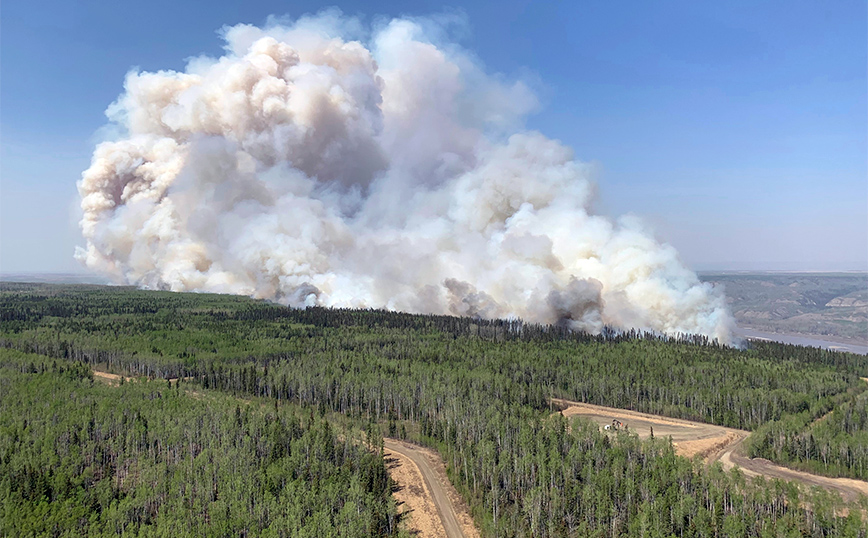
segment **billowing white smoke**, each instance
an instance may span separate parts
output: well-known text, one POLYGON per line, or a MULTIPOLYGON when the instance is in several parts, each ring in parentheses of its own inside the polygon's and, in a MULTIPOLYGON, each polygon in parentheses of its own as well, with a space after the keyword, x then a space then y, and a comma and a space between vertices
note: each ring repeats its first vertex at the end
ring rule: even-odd
POLYGON ((124 93, 106 114, 126 133, 122 139, 100 144, 79 184, 84 214, 81 226, 87 245, 76 254, 86 265, 122 281, 152 288, 249 294, 296 306, 381 307, 405 311, 492 317, 519 317, 532 322, 565 323, 582 330, 599 331, 604 324, 643 328, 667 333, 692 332, 730 341, 730 318, 722 294, 702 282, 680 262, 673 247, 659 244, 632 219, 614 222, 589 212, 594 190, 587 166, 574 160, 570 149, 533 131, 506 137, 537 104, 527 86, 490 76, 456 46, 434 44, 431 21, 399 19, 384 25, 362 42, 342 39, 348 29, 359 33, 359 24, 331 13, 290 23, 225 28, 226 55, 218 59, 198 58, 189 61, 185 72, 129 73, 124 93))

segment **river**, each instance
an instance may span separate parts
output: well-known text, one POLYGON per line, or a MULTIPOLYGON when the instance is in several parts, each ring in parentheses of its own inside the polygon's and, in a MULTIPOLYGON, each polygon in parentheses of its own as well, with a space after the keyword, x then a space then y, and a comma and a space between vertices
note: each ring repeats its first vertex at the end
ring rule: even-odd
POLYGON ((738 336, 749 339, 771 340, 796 345, 814 347, 854 353, 868 355, 868 344, 854 343, 843 343, 819 339, 810 336, 790 334, 771 333, 745 328, 736 328, 734 332, 738 336))

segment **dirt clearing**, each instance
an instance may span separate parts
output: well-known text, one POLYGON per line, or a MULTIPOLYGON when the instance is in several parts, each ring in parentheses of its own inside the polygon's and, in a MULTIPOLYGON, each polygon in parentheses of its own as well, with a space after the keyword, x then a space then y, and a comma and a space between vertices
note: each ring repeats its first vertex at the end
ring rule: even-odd
POLYGON ((710 463, 719 460, 726 470, 736 465, 748 476, 761 476, 797 482, 810 487, 815 486, 838 492, 846 502, 857 501, 860 495, 868 495, 868 482, 843 478, 829 478, 783 467, 761 458, 751 459, 745 456, 743 444, 750 432, 725 427, 625 410, 556 399, 552 399, 553 403, 559 407, 564 416, 583 416, 604 427, 611 424, 614 419, 626 424, 627 430, 643 438, 649 437, 653 427, 654 437, 671 437, 677 453, 689 457, 698 455, 710 463))
POLYGON ((628 410, 618 409, 557 399, 552 401, 561 408, 563 416, 583 416, 603 427, 612 425, 614 419, 624 424, 627 430, 635 433, 641 438, 650 437, 653 431, 654 436, 662 438, 671 437, 677 453, 682 456, 691 457, 698 455, 704 457, 747 436, 749 432, 730 428, 654 415, 628 410))
POLYGON ((134 381, 135 378, 129 377, 125 377, 120 375, 94 370, 92 370, 94 377, 101 381, 111 384, 119 384, 122 378, 126 382, 134 381))

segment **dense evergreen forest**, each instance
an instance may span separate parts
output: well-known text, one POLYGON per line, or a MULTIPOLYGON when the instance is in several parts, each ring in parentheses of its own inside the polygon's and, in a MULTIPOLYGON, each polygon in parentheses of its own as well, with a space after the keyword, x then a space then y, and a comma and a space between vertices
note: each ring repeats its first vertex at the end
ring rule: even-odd
MULTIPOLYGON (((642 442, 627 433, 608 437, 589 424, 551 415, 550 396, 762 431, 771 421, 788 422, 794 416, 822 414, 836 405, 857 408, 868 385, 858 378, 868 374, 868 357, 770 343, 739 351, 696 337, 663 338, 655 335, 606 331, 601 335, 574 334, 561 327, 386 312, 319 309, 294 310, 242 297, 143 291, 116 287, 7 284, 0 284, 0 347, 39 355, 68 369, 77 364, 128 375, 188 379, 180 385, 246 399, 255 398, 300 410, 299 426, 317 432, 326 426, 303 418, 313 409, 316 417, 337 417, 435 448, 444 456, 453 481, 467 500, 485 536, 866 536, 865 524, 854 509, 847 518, 833 516, 838 501, 823 492, 805 493, 790 485, 751 480, 675 456, 667 440, 642 442)), ((364 531, 389 532, 392 513, 387 503, 373 507, 380 489, 369 489, 371 512, 364 531)), ((368 472, 364 450, 352 453, 349 477, 368 472)), ((33 373, 2 371, 5 385, 26 385, 33 373)), ((835 435, 816 437, 818 453, 840 451, 835 435)), ((860 473, 856 459, 846 459, 839 465, 860 473)), ((3 436, 0 453, 10 453, 9 438, 3 436)), ((832 427, 834 414, 813 428, 832 427)), ((55 466, 34 458, 35 470, 55 466)), ((344 438, 344 447, 360 447, 344 438)))
POLYGON ((868 480, 868 390, 857 394, 845 393, 834 399, 839 402, 833 408, 829 400, 821 400, 810 410, 787 416, 760 426, 750 438, 748 454, 752 457, 762 457, 784 463, 791 467, 803 469, 814 473, 868 480))
POLYGON ((94 381, 88 365, 0 349, 0 536, 294 536, 305 537, 398 535, 396 511, 383 459, 347 430, 337 431, 330 422, 295 406, 249 405, 227 395, 182 389, 177 382, 157 381, 108 386, 94 381))

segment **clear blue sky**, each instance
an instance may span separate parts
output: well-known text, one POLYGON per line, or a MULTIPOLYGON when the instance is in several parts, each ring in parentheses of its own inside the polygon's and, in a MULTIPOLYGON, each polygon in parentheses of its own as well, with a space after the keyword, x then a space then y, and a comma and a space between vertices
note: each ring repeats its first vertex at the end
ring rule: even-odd
POLYGON ((760 2, 530 2, 514 1, 453 4, 395 2, 242 2, 11 0, 0 7, 0 271, 80 271, 71 254, 79 239, 76 223, 76 180, 88 165, 96 133, 106 121, 102 111, 120 94, 125 73, 135 65, 144 70, 183 69, 185 58, 203 53, 219 55, 221 43, 215 31, 225 24, 263 23, 269 14, 297 16, 335 5, 351 16, 429 15, 449 9, 464 12, 470 24, 461 45, 474 52, 490 71, 533 80, 543 105, 527 125, 573 147, 579 159, 599 163, 599 212, 614 216, 630 212, 640 215, 696 269, 868 270, 868 195, 866 73, 868 62, 868 17, 865 0, 760 2))

